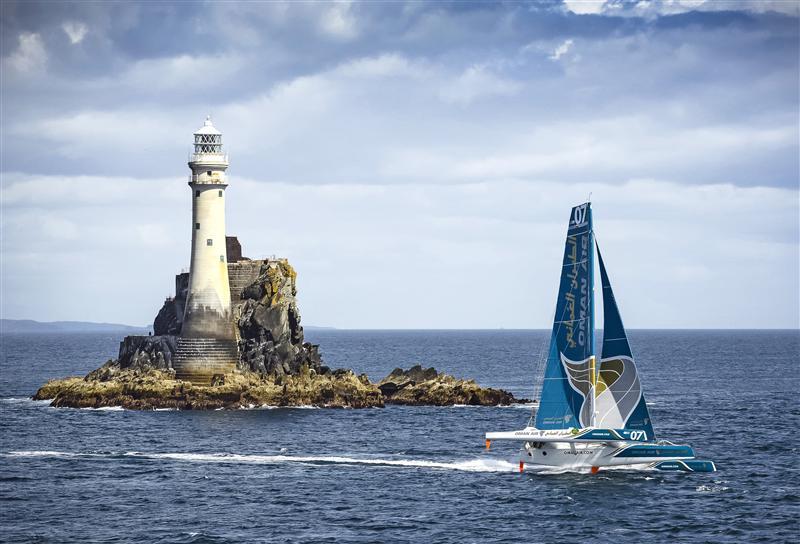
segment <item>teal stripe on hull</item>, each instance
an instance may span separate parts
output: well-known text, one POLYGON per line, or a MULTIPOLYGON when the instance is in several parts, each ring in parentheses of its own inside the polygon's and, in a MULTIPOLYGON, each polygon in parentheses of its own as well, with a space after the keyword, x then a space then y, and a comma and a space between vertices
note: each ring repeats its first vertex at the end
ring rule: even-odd
POLYGON ((654 458, 663 457, 668 458, 685 457, 690 458, 695 456, 692 448, 688 446, 654 445, 635 445, 626 448, 615 455, 615 457, 624 458, 654 458))
POLYGON ((662 461, 655 464, 654 468, 664 471, 699 472, 714 472, 717 470, 715 465, 712 461, 698 460, 685 460, 683 461, 662 461))

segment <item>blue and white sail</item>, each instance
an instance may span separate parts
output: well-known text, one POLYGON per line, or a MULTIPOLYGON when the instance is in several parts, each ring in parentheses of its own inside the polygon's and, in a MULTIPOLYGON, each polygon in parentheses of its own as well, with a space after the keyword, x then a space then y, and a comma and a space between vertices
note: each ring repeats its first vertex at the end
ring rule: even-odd
POLYGON ((522 442, 519 457, 520 472, 526 467, 590 469, 594 473, 602 467, 634 467, 693 472, 714 472, 716 468, 713 462, 696 459, 691 446, 660 443, 656 440, 637 370, 604 263, 594 237, 590 203, 572 207, 563 259, 556 310, 535 423, 517 431, 486 432, 486 449, 494 439, 522 442), (600 361, 595 357, 594 257, 597 250, 603 296, 604 333, 600 361))
POLYGON ((564 254, 555 316, 539 405, 534 426, 538 429, 559 429, 590 427, 593 417, 593 403, 595 384, 594 343, 594 316, 593 285, 594 249, 592 229, 592 218, 590 202, 574 207, 571 211, 564 254))
POLYGON ((604 326, 603 341, 594 403, 595 417, 594 425, 601 428, 641 430, 647 434, 645 440, 655 440, 655 435, 633 357, 604 263, 598 245, 597 250, 602 286, 604 326))

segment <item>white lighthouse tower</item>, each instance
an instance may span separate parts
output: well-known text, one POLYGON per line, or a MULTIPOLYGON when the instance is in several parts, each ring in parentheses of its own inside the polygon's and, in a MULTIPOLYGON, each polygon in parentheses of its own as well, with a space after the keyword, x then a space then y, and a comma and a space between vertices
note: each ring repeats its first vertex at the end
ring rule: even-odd
POLYGON ((194 150, 190 155, 188 165, 192 171, 189 182, 192 193, 192 244, 189 285, 182 327, 173 364, 177 378, 200 384, 209 384, 215 376, 229 373, 235 369, 238 358, 238 351, 232 316, 226 250, 225 207, 226 171, 229 165, 228 156, 222 149, 222 136, 208 117, 201 128, 194 133, 194 150))

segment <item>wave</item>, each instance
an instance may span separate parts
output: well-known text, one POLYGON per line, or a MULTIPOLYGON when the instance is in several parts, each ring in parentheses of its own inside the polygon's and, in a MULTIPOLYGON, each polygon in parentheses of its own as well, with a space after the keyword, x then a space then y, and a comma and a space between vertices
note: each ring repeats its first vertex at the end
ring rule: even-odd
POLYGON ((11 451, 4 455, 10 457, 78 458, 117 457, 137 458, 156 461, 165 460, 194 463, 257 464, 274 465, 272 464, 295 463, 321 466, 330 465, 358 465, 387 467, 451 470, 474 472, 514 472, 518 467, 507 461, 488 458, 477 458, 451 462, 409 459, 394 459, 360 458, 341 456, 323 456, 251 455, 220 453, 150 453, 133 451, 118 453, 96 453, 64 452, 43 450, 33 451, 11 451))
POLYGON ((52 399, 39 400, 35 400, 29 397, 8 397, 4 398, 0 398, 0 403, 9 404, 27 404, 32 405, 47 406, 51 403, 52 399))
POLYGON ((66 458, 98 457, 106 456, 109 454, 95 453, 61 452, 60 451, 42 450, 34 450, 32 451, 11 451, 2 455, 8 457, 43 457, 66 458))
POLYGON ((322 408, 312 405, 284 406, 278 406, 265 404, 261 405, 249 404, 249 405, 238 408, 240 410, 277 410, 294 409, 313 410, 317 410, 322 408))
POLYGON ((457 404, 442 406, 438 406, 441 408, 472 408, 476 409, 485 408, 518 409, 522 409, 529 410, 533 408, 538 408, 538 403, 514 403, 516 404, 504 405, 479 405, 457 404))

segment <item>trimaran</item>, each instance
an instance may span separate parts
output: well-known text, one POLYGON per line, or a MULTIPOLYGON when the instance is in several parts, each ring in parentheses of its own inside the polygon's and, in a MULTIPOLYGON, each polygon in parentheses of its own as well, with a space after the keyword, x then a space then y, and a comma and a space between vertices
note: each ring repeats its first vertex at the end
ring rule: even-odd
POLYGON ((568 229, 555 316, 539 402, 533 425, 516 431, 486 433, 487 450, 493 440, 508 440, 521 442, 519 469, 571 469, 596 471, 605 467, 649 468, 672 471, 711 472, 717 470, 713 462, 696 459, 692 448, 687 445, 676 445, 666 441, 657 441, 627 337, 600 252, 594 236, 590 202, 572 208, 568 229), (601 356, 597 361, 595 347, 594 259, 596 247, 603 297, 604 329, 601 356))

